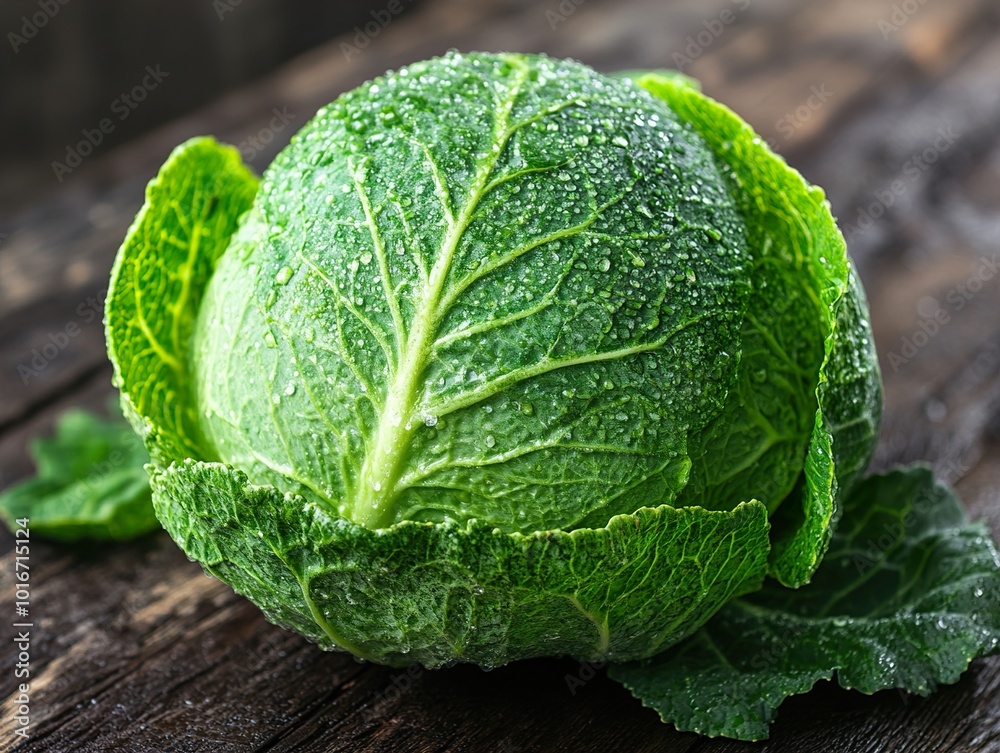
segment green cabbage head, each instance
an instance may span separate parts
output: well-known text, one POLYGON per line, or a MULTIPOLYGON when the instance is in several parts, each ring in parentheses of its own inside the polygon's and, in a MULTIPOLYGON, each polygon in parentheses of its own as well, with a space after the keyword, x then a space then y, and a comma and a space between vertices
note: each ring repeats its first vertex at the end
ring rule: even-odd
POLYGON ((822 560, 846 493, 869 462, 882 398, 864 296, 822 193, 785 165, 742 120, 677 74, 601 75, 581 64, 531 55, 454 53, 394 71, 338 98, 302 129, 258 181, 231 148, 202 137, 180 145, 163 167, 117 258, 107 305, 108 343, 126 413, 147 444, 156 514, 188 555, 258 604, 270 619, 330 648, 387 664, 474 662, 487 667, 542 654, 623 661, 656 655, 691 633, 734 597, 759 589, 766 575, 791 588, 806 583, 822 560))

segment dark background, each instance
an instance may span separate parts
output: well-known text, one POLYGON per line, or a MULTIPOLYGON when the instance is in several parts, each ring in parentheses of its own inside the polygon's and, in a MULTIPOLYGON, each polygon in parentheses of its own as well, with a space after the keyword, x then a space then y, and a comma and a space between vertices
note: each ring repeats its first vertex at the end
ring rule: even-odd
MULTIPOLYGON (((1000 535, 1000 285, 993 271, 1000 245, 1000 7, 996 0, 437 0, 410 2, 353 55, 354 28, 391 4, 227 0, 222 18, 213 2, 70 1, 15 54, 8 39, 40 5, 19 0, 0 8, 0 382, 0 489, 32 472, 26 446, 70 406, 104 409, 111 390, 99 310, 114 254, 142 201, 143 187, 178 142, 205 133, 238 145, 258 172, 321 105, 375 74, 452 48, 538 51, 580 59, 602 70, 680 66, 750 122, 790 163, 826 191, 867 289, 886 387, 886 408, 875 468, 922 460, 955 485, 972 514, 1000 535), (113 101, 157 63, 170 75, 61 183, 50 164, 111 111, 113 101), (24 380, 18 368, 73 323, 80 331, 37 376, 24 380), (947 320, 925 339, 928 320, 947 320)), ((258 610, 187 560, 164 533, 124 545, 70 547, 32 542, 33 611, 39 616, 32 648, 34 738, 18 751, 174 751, 240 753, 247 751, 721 751, 940 751, 1000 753, 1000 656, 976 661, 958 683, 922 700, 887 691, 870 698, 825 684, 783 705, 770 742, 752 745, 675 732, 600 673, 571 695, 565 677, 580 677, 581 667, 569 661, 527 661, 487 674, 470 667, 419 673, 399 692, 404 674, 319 651, 297 636, 265 623, 258 610)), ((0 534, 0 667, 13 664, 5 609, 14 602, 10 537, 0 534)), ((0 751, 13 749, 9 713, 13 674, 0 668, 0 751)))
POLYGON ((91 160, 135 137, 262 76, 298 54, 371 19, 369 12, 386 4, 375 0, 320 2, 313 0, 206 0, 200 2, 160 0, 71 0, 64 5, 54 0, 5 0, 0 6, 0 115, 4 138, 0 140, 0 215, 9 216, 59 184, 50 163, 65 160, 67 146, 80 142, 82 129, 93 129, 102 118, 110 117, 115 126, 94 151, 91 160), (112 110, 112 104, 144 79, 146 66, 159 67, 169 76, 135 108, 112 110))

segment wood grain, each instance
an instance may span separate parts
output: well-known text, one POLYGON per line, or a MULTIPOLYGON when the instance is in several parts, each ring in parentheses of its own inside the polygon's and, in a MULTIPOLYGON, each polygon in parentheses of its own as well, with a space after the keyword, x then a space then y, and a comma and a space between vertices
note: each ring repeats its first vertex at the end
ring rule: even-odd
MULTIPOLYGON (((578 57, 603 69, 668 66, 722 9, 739 9, 733 22, 691 61, 688 72, 702 79, 707 92, 733 106, 814 182, 824 186, 845 230, 898 180, 904 186, 867 229, 848 236, 866 284, 886 383, 886 413, 877 466, 925 459, 956 485, 973 514, 1000 532, 1000 275, 989 273, 1000 247, 1000 87, 1000 21, 995 3, 982 0, 928 3, 885 36, 878 23, 891 17, 892 2, 695 2, 587 0, 578 6, 556 2, 428 0, 410 15, 392 22, 360 55, 346 58, 337 39, 254 85, 80 169, 61 193, 0 225, 0 396, 0 486, 29 473, 26 440, 51 428, 54 417, 71 405, 101 406, 110 391, 101 324, 87 313, 103 292, 113 255, 142 197, 142 187, 173 146, 191 135, 210 132, 237 145, 262 132, 278 107, 292 117, 252 161, 259 170, 321 104, 382 70, 449 49, 521 49, 578 57), (81 331, 26 384, 17 368, 72 322, 81 331), (903 344, 940 310, 948 320, 911 355, 903 344), (934 148, 942 128, 955 135, 945 148, 934 148), (825 85, 829 95, 814 108, 808 98, 825 85), (911 178, 913 159, 937 150, 911 178)), ((436 672, 390 670, 319 651, 300 637, 267 624, 254 607, 187 561, 163 532, 124 545, 70 547, 32 542, 32 609, 36 619, 32 657, 32 740, 15 746, 8 712, 15 688, 10 670, 0 675, 0 694, 8 700, 0 727, 0 751, 255 751, 664 751, 694 753, 776 751, 1000 751, 1000 657, 977 661, 958 683, 922 700, 887 691, 870 698, 825 684, 783 705, 769 742, 753 745, 677 733, 593 668, 558 660, 524 662, 488 673, 467 666, 436 672), (567 677, 587 680, 574 693, 567 677)), ((0 612, 13 603, 9 536, 4 533, 0 612)), ((12 665, 11 641, 3 640, 4 668, 12 665)))

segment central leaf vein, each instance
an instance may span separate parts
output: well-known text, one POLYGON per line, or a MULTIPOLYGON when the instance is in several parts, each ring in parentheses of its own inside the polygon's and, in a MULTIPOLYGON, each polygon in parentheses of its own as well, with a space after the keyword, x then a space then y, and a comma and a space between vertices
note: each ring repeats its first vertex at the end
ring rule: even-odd
POLYGON ((440 299, 455 253, 484 193, 484 189, 510 139, 517 130, 510 128, 510 114, 527 77, 527 67, 519 58, 511 57, 510 62, 516 69, 515 78, 497 108, 490 151, 480 158, 461 213, 455 218, 447 211, 448 228, 444 241, 417 304, 410 329, 387 393, 377 431, 361 473, 358 495, 355 501, 354 519, 362 524, 377 528, 390 522, 393 511, 390 504, 404 459, 406 446, 415 428, 413 418, 421 378, 437 334, 437 327, 440 320, 440 299))

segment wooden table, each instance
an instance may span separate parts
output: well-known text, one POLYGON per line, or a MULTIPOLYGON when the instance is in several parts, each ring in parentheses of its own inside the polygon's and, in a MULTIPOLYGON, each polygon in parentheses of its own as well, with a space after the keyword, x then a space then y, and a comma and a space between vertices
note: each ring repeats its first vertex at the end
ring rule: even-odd
MULTIPOLYGON (((320 105, 382 70, 454 48, 536 50, 580 58, 602 69, 674 66, 679 52, 709 93, 733 106, 813 181, 826 187, 868 289, 886 383, 886 411, 877 467, 925 458, 957 486, 973 515, 1000 535, 1000 291, 994 268, 1000 246, 1000 14, 992 0, 959 0, 899 3, 865 0, 618 1, 429 0, 394 20, 358 55, 346 56, 337 39, 268 78, 76 171, 51 198, 0 227, 0 486, 29 473, 25 440, 50 430, 55 416, 72 405, 102 406, 110 390, 102 327, 91 311, 103 296, 112 257, 141 199, 141 190, 173 145, 196 133, 212 133, 237 145, 263 133, 277 107, 291 121, 254 155, 259 170, 320 105), (70 323, 79 328, 63 351, 25 384, 17 368, 70 323), (925 319, 943 311, 948 321, 915 352, 906 347, 925 319)), ((826 685, 783 705, 770 742, 754 745, 678 733, 600 674, 571 694, 565 679, 580 670, 572 661, 530 661, 487 673, 471 667, 408 674, 321 652, 297 636, 266 623, 256 608, 188 561, 163 532, 126 545, 69 547, 32 542, 32 739, 15 747, 11 721, 13 628, 4 626, 0 748, 23 751, 394 751, 1000 751, 1000 657, 977 661, 960 682, 923 701, 887 691, 870 698, 826 685)), ((13 605, 11 537, 3 535, 2 605, 13 605)))

